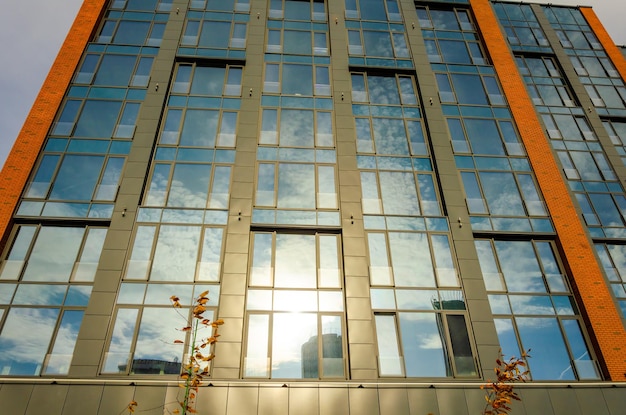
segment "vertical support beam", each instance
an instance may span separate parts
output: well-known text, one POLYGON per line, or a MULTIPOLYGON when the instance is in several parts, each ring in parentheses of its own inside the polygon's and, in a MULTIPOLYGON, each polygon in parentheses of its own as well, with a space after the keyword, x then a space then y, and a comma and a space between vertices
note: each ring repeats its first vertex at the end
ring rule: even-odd
POLYGON ((626 370, 626 331, 617 310, 614 306, 612 297, 594 253, 592 245, 586 233, 555 160, 521 76, 501 30, 489 0, 470 0, 474 15, 515 120, 556 230, 558 246, 570 275, 573 288, 577 294, 581 311, 587 322, 587 328, 598 353, 605 376, 610 379, 623 381, 626 370))
POLYGON ((251 1, 250 16, 248 24, 245 63, 242 82, 242 97, 238 120, 235 162, 233 168, 230 202, 226 232, 219 309, 219 316, 225 323, 220 330, 221 337, 215 347, 216 358, 213 362, 213 378, 226 379, 238 379, 243 371, 240 365, 245 364, 245 349, 244 334, 246 325, 245 304, 248 283, 249 253, 254 192, 256 181, 256 160, 263 81, 265 44, 265 35, 267 23, 267 4, 263 1, 251 1))
POLYGON ((374 325, 370 297, 370 281, 368 267, 366 240, 361 201, 362 196, 360 174, 357 163, 356 135, 351 94, 351 79, 347 46, 348 41, 345 23, 345 6, 343 1, 328 1, 331 60, 331 73, 337 159, 339 200, 341 215, 343 256, 344 264, 344 287, 346 302, 346 316, 348 337, 349 377, 354 380, 373 379, 378 378, 377 350, 374 325))
POLYGON ((11 218, 17 206, 23 190, 26 186, 28 179, 33 168, 68 87, 85 48, 93 33, 105 6, 106 0, 85 0, 51 68, 5 163, 0 174, 0 240, 3 245, 9 235, 11 218))

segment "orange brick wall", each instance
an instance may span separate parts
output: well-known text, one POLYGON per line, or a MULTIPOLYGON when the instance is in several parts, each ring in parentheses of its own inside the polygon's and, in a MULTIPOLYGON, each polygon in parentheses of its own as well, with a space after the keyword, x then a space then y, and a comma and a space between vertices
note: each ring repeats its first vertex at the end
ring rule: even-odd
POLYGON ((614 43, 595 13, 590 7, 580 7, 581 12, 596 35, 611 60, 620 74, 623 80, 626 80, 626 60, 618 47, 614 43))
POLYGON ((0 173, 0 240, 5 242, 9 232, 11 218, 17 206, 22 191, 25 186, 60 104, 87 43, 90 39, 107 0, 85 0, 57 56, 8 157, 0 173))
POLYGON ((519 74, 515 62, 500 28, 499 24, 488 0, 469 0, 479 28, 509 104, 549 211, 556 229, 558 244, 571 277, 574 290, 579 294, 579 303, 604 371, 613 381, 625 381, 626 365, 626 331, 623 324, 599 265, 596 260, 591 243, 586 234, 555 160, 522 78, 519 74))

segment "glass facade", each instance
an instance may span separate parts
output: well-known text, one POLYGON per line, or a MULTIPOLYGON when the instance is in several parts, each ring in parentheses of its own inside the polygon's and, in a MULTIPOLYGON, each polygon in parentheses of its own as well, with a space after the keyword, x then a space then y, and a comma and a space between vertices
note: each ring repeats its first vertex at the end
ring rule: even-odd
MULTIPOLYGON (((581 271, 564 247, 571 236, 556 225, 559 213, 550 208, 551 191, 542 181, 523 120, 516 115, 490 43, 477 8, 466 1, 343 0, 110 0, 84 51, 11 218, 0 263, 0 377, 87 377, 104 382, 123 379, 175 381, 192 338, 184 331, 194 298, 208 289, 207 319, 224 319, 223 335, 212 350, 218 356, 209 369, 213 380, 258 385, 316 382, 382 384, 481 383, 489 376, 498 347, 507 358, 532 349, 527 363, 532 381, 582 383, 616 379, 599 328, 590 324, 588 295, 577 284, 581 271), (170 296, 179 296, 183 309, 171 308, 170 296)), ((579 9, 491 1, 488 12, 500 22, 511 64, 516 66, 545 134, 533 138, 549 143, 561 175, 553 179, 566 185, 584 231, 571 239, 597 268, 608 294, 602 307, 613 310, 623 328, 626 311, 626 270, 624 263, 626 197, 621 180, 626 168, 626 92, 622 75, 579 9)))

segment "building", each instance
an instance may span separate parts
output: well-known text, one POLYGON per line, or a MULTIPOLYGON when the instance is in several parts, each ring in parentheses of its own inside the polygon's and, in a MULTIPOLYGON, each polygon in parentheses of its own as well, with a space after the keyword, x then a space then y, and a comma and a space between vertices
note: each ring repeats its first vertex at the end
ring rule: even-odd
POLYGON ((0 277, 0 407, 3 413, 33 415, 118 414, 134 399, 149 415, 176 408, 176 371, 183 357, 183 346, 173 343, 184 323, 168 301, 175 294, 188 304, 200 291, 210 290, 209 315, 224 320, 209 383, 199 393, 198 411, 219 414, 478 414, 485 403, 479 386, 491 377, 499 348, 509 357, 531 348, 531 383, 517 387, 523 402, 515 404, 514 414, 621 414, 626 393, 626 61, 590 8, 475 0, 424 1, 394 0, 86 0, 0 175, 2 251, 0 277))

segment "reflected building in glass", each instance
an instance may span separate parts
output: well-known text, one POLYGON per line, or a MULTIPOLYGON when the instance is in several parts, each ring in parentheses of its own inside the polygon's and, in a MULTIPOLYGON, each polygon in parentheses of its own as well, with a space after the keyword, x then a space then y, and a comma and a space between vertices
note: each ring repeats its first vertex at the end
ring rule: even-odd
POLYGON ((516 413, 621 415, 626 382, 626 61, 590 8, 475 0, 86 0, 0 175, 2 251, 0 266, 0 406, 10 414, 120 414, 133 399, 156 414, 176 410, 177 376, 191 338, 183 332, 193 299, 208 289, 207 318, 224 320, 206 386, 200 390, 197 410, 219 414, 471 414, 484 409, 482 384, 491 378, 499 349, 508 358, 532 350, 526 362, 532 383, 515 387, 523 400, 513 406, 516 413), (169 305, 173 294, 186 306, 180 312, 169 305))

